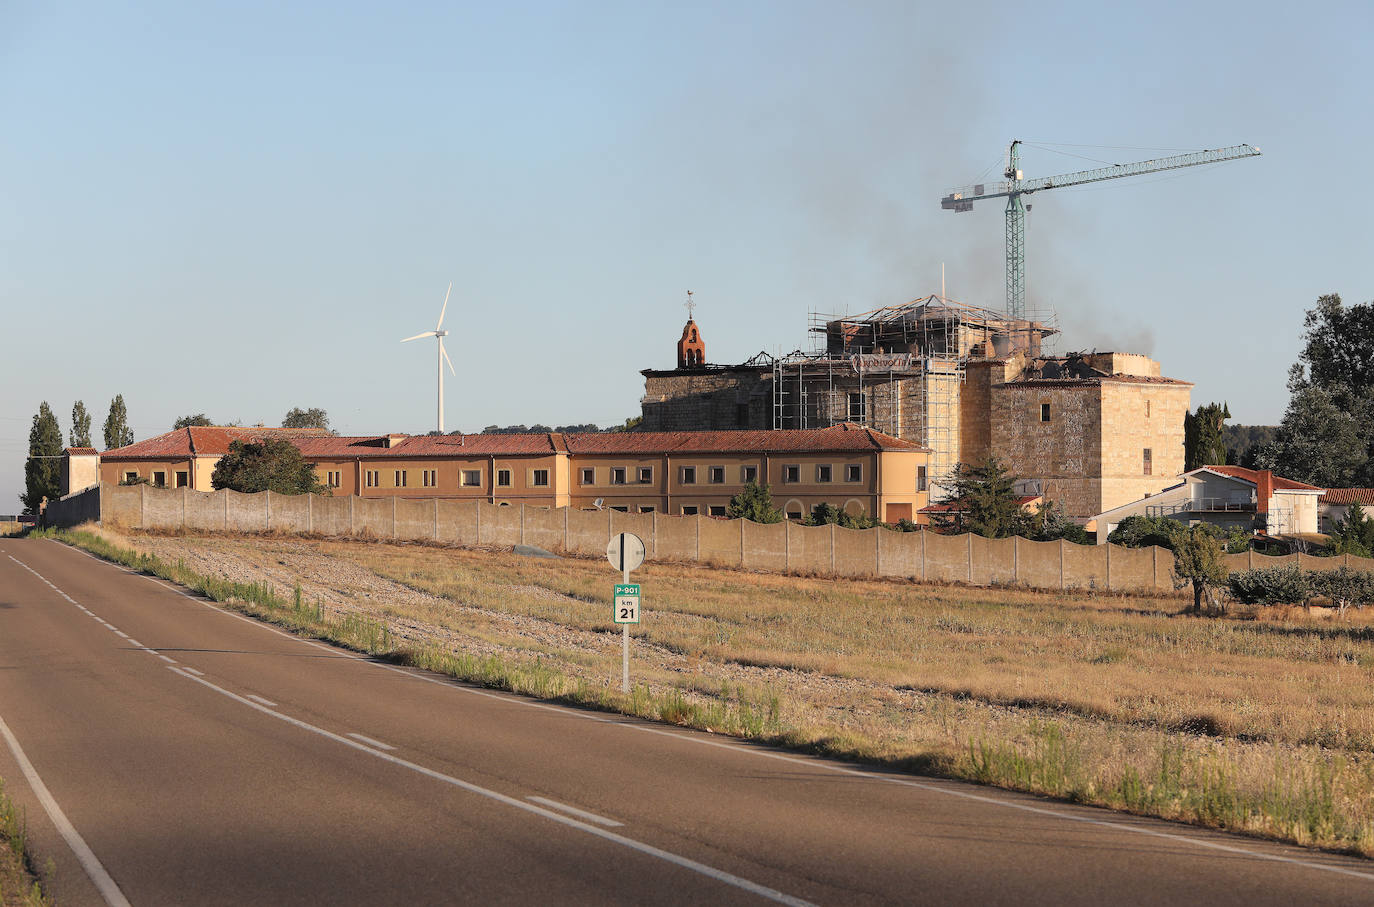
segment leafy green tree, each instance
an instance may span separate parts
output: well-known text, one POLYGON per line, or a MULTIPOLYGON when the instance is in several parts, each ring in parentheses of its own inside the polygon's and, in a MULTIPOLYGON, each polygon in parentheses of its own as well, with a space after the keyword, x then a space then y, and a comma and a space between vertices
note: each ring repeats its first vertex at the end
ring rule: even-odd
MULTIPOLYGON (((1174 550, 1179 536, 1190 529, 1183 522, 1167 517, 1149 517, 1141 515, 1134 515, 1124 518, 1108 536, 1107 542, 1131 548, 1157 546, 1174 550)), ((1226 529, 1207 523, 1199 523, 1192 527, 1215 538, 1227 553, 1242 553, 1252 547, 1252 536, 1240 529, 1226 529)))
POLYGON ((306 428, 329 429, 329 419, 325 410, 320 408, 302 409, 297 407, 290 410, 283 418, 281 425, 286 428, 306 428))
POLYGON ((1225 565, 1223 548, 1215 536, 1205 531, 1199 524, 1177 534, 1174 545, 1175 573, 1181 586, 1191 584, 1194 595, 1193 613, 1201 613, 1204 595, 1208 588, 1219 586, 1227 581, 1228 571, 1225 565))
POLYGON ((177 430, 189 427, 197 427, 212 426, 214 423, 203 413, 199 413, 192 415, 186 415, 179 418, 175 421, 172 430, 177 430))
POLYGON ((1278 567, 1253 569, 1231 574, 1227 581, 1232 596, 1247 604, 1281 605, 1298 604, 1308 607, 1310 598, 1314 590, 1311 573, 1304 571, 1294 563, 1278 567))
POLYGON ((25 467, 25 492, 20 498, 25 513, 37 514, 44 499, 54 500, 60 497, 60 461, 62 449, 62 434, 56 418, 45 400, 33 418, 29 438, 29 452, 25 467))
POLYGON ((595 423, 587 423, 583 424, 574 424, 554 427, 554 432, 571 434, 592 433, 600 433, 601 429, 595 423))
POLYGON ((1319 297, 1316 307, 1305 313, 1304 347, 1289 373, 1290 402, 1275 440, 1256 453, 1256 465, 1298 480, 1329 488, 1374 483, 1374 357, 1374 302, 1345 307, 1337 293, 1319 297))
POLYGON ((133 443, 134 435, 128 424, 127 410, 122 394, 117 394, 111 402, 103 432, 105 448, 110 449, 126 446, 133 443))
POLYGON ((1015 535, 1026 535, 1033 531, 1033 518, 1021 509, 1015 490, 1015 480, 996 457, 990 457, 980 465, 958 464, 953 474, 948 493, 942 503, 953 505, 949 514, 936 514, 940 528, 974 532, 989 538, 1003 538, 1015 535))
POLYGON ((1286 477, 1322 487, 1358 487, 1367 476, 1369 463, 1368 449, 1371 427, 1366 420, 1374 416, 1374 400, 1349 400, 1349 393, 1291 381, 1292 395, 1275 441, 1259 449, 1255 455, 1256 468, 1271 470, 1286 477))
POLYGON ((87 448, 91 447, 91 418, 84 405, 83 401, 79 400, 74 403, 72 414, 72 426, 69 436, 70 446, 87 448))
POLYGON ((1277 438, 1278 426, 1240 425, 1229 425, 1222 425, 1223 437, 1226 447, 1226 464, 1238 465, 1248 468, 1255 468, 1254 457, 1259 448, 1272 442, 1277 438))
POLYGON ((314 471, 312 464, 304 461, 298 448, 287 441, 279 439, 270 439, 260 442, 246 442, 238 440, 231 442, 228 453, 221 457, 211 476, 211 485, 217 489, 226 488, 241 492, 250 493, 267 490, 283 494, 329 493, 314 471))
POLYGON ((1049 501, 1039 505, 1035 513, 1030 515, 1029 526, 1025 536, 1038 541, 1052 541, 1062 539, 1078 544, 1090 544, 1090 538, 1083 526, 1070 520, 1065 513, 1062 505, 1049 501))
POLYGON ((749 481, 740 492, 730 500, 727 506, 726 513, 729 518, 738 518, 747 519, 757 523, 771 524, 782 522, 784 514, 773 505, 769 485, 749 481))
POLYGON ((1223 432, 1225 420, 1230 418, 1229 406, 1225 403, 1211 403, 1197 408, 1195 412, 1186 414, 1184 421, 1185 449, 1185 472, 1207 465, 1221 465, 1226 463, 1227 453, 1223 432))
POLYGON ((611 432, 627 432, 639 430, 642 424, 643 419, 642 415, 628 417, 622 425, 607 428, 606 431, 611 432))

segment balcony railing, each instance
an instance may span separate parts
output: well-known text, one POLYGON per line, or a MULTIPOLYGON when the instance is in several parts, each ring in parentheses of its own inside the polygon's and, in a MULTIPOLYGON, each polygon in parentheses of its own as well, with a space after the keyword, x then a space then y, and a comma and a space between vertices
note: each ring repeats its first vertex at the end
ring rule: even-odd
POLYGON ((1180 513, 1225 512, 1243 512, 1254 513, 1257 509, 1256 503, 1251 501, 1239 502, 1222 498, 1198 498, 1169 504, 1147 505, 1146 511, 1148 516, 1155 517, 1169 516, 1180 513))

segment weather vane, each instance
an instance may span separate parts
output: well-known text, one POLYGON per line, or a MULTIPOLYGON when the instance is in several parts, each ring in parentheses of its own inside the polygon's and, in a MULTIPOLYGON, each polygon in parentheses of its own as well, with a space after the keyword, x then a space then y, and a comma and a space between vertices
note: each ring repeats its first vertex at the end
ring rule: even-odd
POLYGON ((687 301, 684 306, 688 309, 689 316, 689 320, 693 320, 694 309, 696 305, 693 299, 693 291, 689 290, 687 292, 687 301))

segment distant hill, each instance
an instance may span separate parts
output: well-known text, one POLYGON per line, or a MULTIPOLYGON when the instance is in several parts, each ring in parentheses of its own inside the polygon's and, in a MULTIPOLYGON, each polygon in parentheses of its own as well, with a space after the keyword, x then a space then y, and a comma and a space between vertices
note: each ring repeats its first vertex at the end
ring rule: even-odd
POLYGON ((1227 451, 1227 460, 1228 464, 1252 467, 1254 455, 1258 448, 1275 440, 1279 427, 1258 425, 1223 425, 1223 438, 1227 451))

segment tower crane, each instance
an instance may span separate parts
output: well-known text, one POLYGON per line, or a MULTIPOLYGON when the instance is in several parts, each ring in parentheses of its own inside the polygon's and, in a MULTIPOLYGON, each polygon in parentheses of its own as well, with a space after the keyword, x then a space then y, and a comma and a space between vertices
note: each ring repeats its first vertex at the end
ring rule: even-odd
POLYGON ((1022 197, 1033 192, 1239 159, 1261 155, 1259 149, 1246 144, 1088 170, 1026 180, 1020 167, 1018 147, 1023 143, 1017 139, 1010 144, 1005 182, 967 186, 953 190, 941 200, 941 208, 958 212, 972 211, 974 201, 1006 197, 1006 292, 1008 317, 1017 321, 1025 318, 1025 207, 1022 197))

